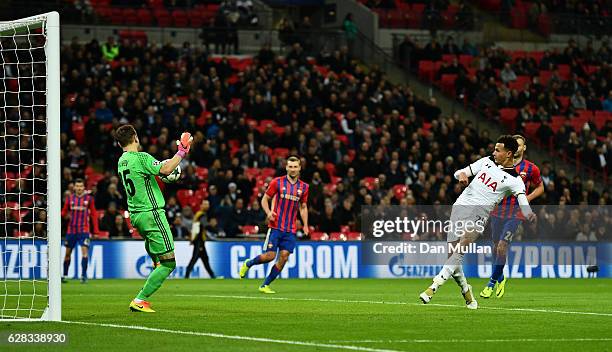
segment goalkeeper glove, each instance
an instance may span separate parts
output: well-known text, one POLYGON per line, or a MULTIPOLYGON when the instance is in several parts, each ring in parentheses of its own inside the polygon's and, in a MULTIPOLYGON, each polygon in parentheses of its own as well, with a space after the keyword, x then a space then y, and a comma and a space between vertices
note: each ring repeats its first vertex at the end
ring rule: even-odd
POLYGON ((178 147, 178 151, 177 154, 183 158, 185 157, 188 152, 189 154, 191 144, 193 140, 193 138, 189 132, 182 132, 180 140, 176 141, 178 147))

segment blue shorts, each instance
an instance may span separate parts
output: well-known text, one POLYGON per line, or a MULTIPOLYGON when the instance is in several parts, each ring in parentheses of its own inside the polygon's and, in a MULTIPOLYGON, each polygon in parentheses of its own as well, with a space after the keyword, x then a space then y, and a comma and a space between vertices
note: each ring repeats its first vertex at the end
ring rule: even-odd
POLYGON ((90 243, 90 234, 88 233, 78 233, 76 234, 68 234, 66 235, 66 239, 64 243, 65 246, 72 249, 76 246, 77 242, 80 246, 86 246, 88 247, 90 243))
POLYGON ((491 226, 492 238, 494 242, 503 240, 509 243, 511 242, 514 235, 517 231, 518 227, 523 221, 520 219, 512 218, 506 219, 498 217, 492 216, 491 219, 491 226))
POLYGON ((287 251, 293 254, 296 244, 296 239, 297 237, 295 233, 285 232, 281 231, 277 229, 269 228, 263 247, 264 252, 267 251, 272 251, 276 252, 278 249, 287 251))

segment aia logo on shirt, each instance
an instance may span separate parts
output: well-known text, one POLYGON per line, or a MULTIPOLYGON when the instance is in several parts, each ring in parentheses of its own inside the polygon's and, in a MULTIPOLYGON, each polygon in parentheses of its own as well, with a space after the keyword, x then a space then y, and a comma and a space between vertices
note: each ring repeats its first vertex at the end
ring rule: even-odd
POLYGON ((495 192, 498 184, 497 183, 496 181, 492 181, 492 179, 491 177, 487 177, 487 174, 484 172, 482 172, 478 178, 478 180, 482 181, 486 186, 490 188, 495 192))

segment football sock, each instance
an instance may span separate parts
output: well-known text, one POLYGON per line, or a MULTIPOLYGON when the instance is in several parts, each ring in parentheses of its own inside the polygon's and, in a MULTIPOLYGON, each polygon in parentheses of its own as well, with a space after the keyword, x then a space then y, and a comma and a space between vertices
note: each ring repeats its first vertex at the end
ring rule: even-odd
POLYGON ((491 278, 497 280, 495 281, 499 282, 503 280, 503 270, 505 266, 506 261, 506 257, 505 255, 502 257, 497 257, 497 261, 495 263, 493 271, 493 274, 491 278))
POLYGON ((434 277, 432 285, 429 287, 435 291, 449 279, 457 269, 458 267, 462 266, 464 254, 458 252, 450 256, 447 260, 444 265, 439 274, 434 277))
POLYGON ((147 300, 152 294, 158 290, 164 281, 172 272, 176 268, 176 263, 174 259, 169 260, 162 260, 160 265, 155 268, 151 273, 147 279, 144 286, 141 290, 136 297, 136 299, 147 300))
POLYGON ((468 291, 469 287, 467 281, 467 280, 463 271, 462 265, 458 265, 455 271, 452 275, 454 279, 461 289, 462 294, 468 291))
POLYGON ((253 265, 257 265, 262 263, 260 257, 261 256, 257 256, 253 258, 248 260, 246 264, 249 268, 253 266, 253 265))
POLYGON ((273 281, 276 279, 280 272, 280 271, 277 266, 277 264, 274 264, 269 274, 266 278, 262 286, 264 286, 268 285, 273 281))
POLYGON ((64 268, 63 275, 65 277, 67 277, 68 276, 68 272, 70 264, 70 259, 64 260, 63 270, 64 268))
POLYGON ((497 260, 496 251, 493 251, 492 256, 492 270, 493 272, 487 285, 489 287, 493 288, 495 285, 497 281, 496 282, 496 277, 493 273, 495 272, 495 267, 497 263, 497 260))
POLYGON ((88 258, 89 257, 83 257, 81 260, 82 274, 82 278, 87 278, 88 259, 88 258))

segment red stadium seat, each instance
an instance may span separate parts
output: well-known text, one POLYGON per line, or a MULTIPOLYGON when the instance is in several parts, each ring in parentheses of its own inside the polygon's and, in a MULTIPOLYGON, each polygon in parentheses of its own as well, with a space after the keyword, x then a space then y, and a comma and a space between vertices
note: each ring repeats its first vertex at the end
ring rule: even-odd
POLYGON ((246 168, 245 171, 245 176, 250 180, 254 179, 255 178, 260 174, 260 170, 257 168, 246 168))
POLYGON ((138 21, 139 24, 145 26, 151 26, 153 23, 153 18, 150 10, 143 8, 136 10, 136 14, 138 21))
POLYGON ((208 168, 196 166, 195 171, 197 178, 201 181, 202 181, 208 180, 208 168))
POLYGON ((539 66, 540 62, 544 56, 544 52, 542 51, 530 51, 532 52, 527 52, 527 57, 534 59, 539 66))
POLYGON ((528 26, 528 20, 527 13, 524 11, 515 6, 516 7, 513 7, 510 14, 511 18, 511 20, 512 28, 522 29, 526 29, 528 26))
POLYGON ((539 76, 540 84, 543 84, 541 85, 546 86, 551 78, 553 73, 552 71, 544 70, 543 70, 539 72, 539 76))
POLYGON ((14 234, 14 238, 15 237, 19 238, 30 237, 30 232, 24 231, 20 231, 16 230, 14 234))
POLYGON ((505 125, 510 126, 511 130, 515 130, 516 128, 516 121, 517 113, 518 113, 517 109, 504 108, 499 110, 500 118, 500 122, 501 122, 505 125))
POLYGON ((544 14, 544 13, 539 15, 537 20, 538 32, 544 36, 547 37, 551 34, 552 28, 551 18, 548 14, 544 14))
POLYGON ((109 235, 110 235, 108 231, 99 231, 96 237, 98 239, 109 239, 109 235))
POLYGON ((274 156, 280 158, 287 158, 287 157, 289 154, 289 149, 285 148, 274 148, 273 151, 274 156))
POLYGON ((265 178, 270 177, 274 177, 276 174, 276 170, 272 168, 264 168, 260 170, 260 174, 265 178))
POLYGON ((413 4, 411 7, 411 11, 406 14, 407 26, 409 28, 420 28, 421 26, 425 4, 413 4))
POLYGON ((511 89, 515 89, 519 91, 523 90, 526 84, 530 83, 531 79, 529 76, 517 76, 517 79, 514 81, 509 83, 509 88, 511 89))
POLYGON ((334 241, 347 241, 347 239, 348 239, 346 234, 341 232, 333 232, 329 234, 329 240, 334 241))
POLYGON ((557 67, 559 75, 563 80, 567 80, 570 78, 571 74, 571 69, 569 65, 563 64, 561 64, 557 66, 557 67))
POLYGON ((326 232, 315 231, 314 232, 310 232, 310 239, 313 241, 325 241, 329 239, 329 237, 326 232))
POLYGON ((349 232, 346 234, 348 242, 349 241, 359 241, 363 238, 362 237, 360 232, 349 232))
POLYGON ((570 102, 570 98, 567 96, 557 96, 557 98, 561 106, 563 111, 567 110, 567 109, 569 106, 570 102))
POLYGON ((335 168, 335 164, 328 162, 329 163, 325 163, 325 168, 329 175, 329 176, 333 178, 335 175, 336 170, 335 168))
POLYGON ((259 226, 255 225, 243 225, 241 231, 242 229, 243 234, 248 235, 258 234, 259 232, 259 226))
POLYGON ((408 188, 406 185, 402 184, 398 184, 393 186, 393 191, 395 198, 399 200, 403 198, 407 192, 408 188))
POLYGON ((420 79, 431 82, 434 78, 435 71, 435 65, 433 61, 425 60, 419 62, 418 74, 420 79))
POLYGON ((194 192, 192 190, 188 190, 182 189, 184 190, 178 190, 176 194, 177 198, 178 201, 182 208, 190 203, 192 197, 194 196, 194 192))
POLYGON ((364 180, 365 187, 369 190, 372 190, 374 187, 376 180, 376 178, 374 177, 365 177, 364 180))
POLYGON ((338 134, 337 136, 336 134, 336 139, 337 139, 342 142, 345 146, 349 144, 349 140, 348 136, 347 136, 343 134, 338 134))
POLYGON ((74 136, 76 141, 79 145, 83 145, 85 141, 85 127, 83 123, 79 122, 73 122, 72 125, 72 132, 74 136))
POLYGON ((442 61, 449 63, 449 64, 452 63, 453 59, 455 59, 457 56, 453 54, 446 54, 442 55, 442 61))
POLYGON ((455 82, 457 78, 457 74, 443 74, 441 77, 440 86, 442 91, 447 94, 453 96, 455 95, 455 82))
POLYGON ((331 179, 331 183, 335 185, 336 185, 341 182, 342 182, 342 178, 340 177, 332 176, 331 179))
POLYGON ((332 183, 329 183, 324 185, 324 192, 325 194, 330 196, 334 194, 336 191, 337 185, 332 183))
POLYGON ((474 58, 470 55, 460 55, 458 60, 461 65, 462 65, 467 69, 470 67, 474 58))
POLYGON ((602 130, 607 122, 612 120, 612 113, 611 113, 604 111, 596 111, 594 117, 593 122, 598 130, 602 130))
POLYGON ((553 116, 551 119, 551 129, 556 133, 560 128, 560 127, 564 125, 566 118, 565 116, 553 116))
POLYGON ((524 131, 527 138, 532 139, 536 139, 537 137, 537 132, 541 124, 542 123, 536 122, 526 122, 524 126, 524 131))

